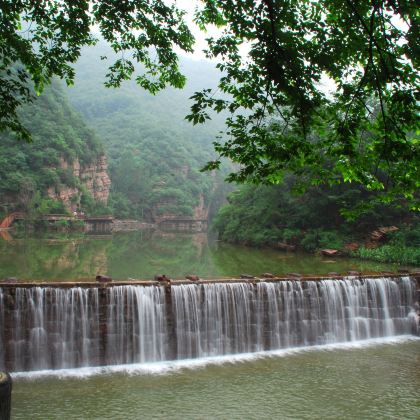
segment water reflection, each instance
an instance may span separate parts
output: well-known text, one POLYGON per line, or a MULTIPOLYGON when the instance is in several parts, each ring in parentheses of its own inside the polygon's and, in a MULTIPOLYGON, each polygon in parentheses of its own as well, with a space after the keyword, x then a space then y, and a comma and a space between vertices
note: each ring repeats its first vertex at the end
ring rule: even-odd
POLYGON ((12 237, 8 236, 0 238, 0 278, 15 277, 24 280, 76 280, 91 279, 98 273, 109 275, 115 279, 152 279, 156 273, 164 273, 174 278, 183 278, 188 274, 197 274, 204 278, 211 278, 237 276, 244 273, 257 276, 264 272, 269 272, 280 275, 295 272, 310 274, 325 274, 332 271, 344 272, 348 270, 374 271, 396 270, 394 265, 340 258, 334 259, 304 254, 286 253, 280 251, 267 249, 257 249, 222 243, 210 238, 204 233, 172 233, 148 230, 138 232, 118 233, 111 235, 63 234, 47 234, 40 236, 12 237))

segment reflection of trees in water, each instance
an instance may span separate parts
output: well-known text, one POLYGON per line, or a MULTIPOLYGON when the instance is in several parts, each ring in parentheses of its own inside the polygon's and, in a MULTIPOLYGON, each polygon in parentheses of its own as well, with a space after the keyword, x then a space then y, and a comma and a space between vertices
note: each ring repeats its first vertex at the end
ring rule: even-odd
POLYGON ((88 236, 75 238, 36 238, 18 239, 8 243, 0 242, 0 278, 11 276, 29 280, 70 280, 86 278, 92 279, 98 272, 107 273, 107 255, 106 248, 110 245, 110 240, 96 240, 88 236))
POLYGON ((213 270, 212 277, 225 275, 228 276, 238 276, 241 274, 248 274, 256 276, 260 276, 266 272, 270 272, 276 275, 284 276, 292 272, 297 272, 308 275, 321 275, 333 271, 344 273, 350 270, 354 270, 367 272, 371 271, 378 272, 384 270, 389 269, 389 265, 381 264, 369 261, 361 261, 356 259, 342 258, 338 258, 333 261, 326 262, 325 258, 316 255, 300 253, 285 252, 269 249, 259 249, 243 246, 233 245, 221 242, 217 242, 211 249, 211 258, 213 265, 213 270))
POLYGON ((123 279, 129 277, 151 279, 157 274, 165 274, 174 278, 182 278, 189 274, 203 272, 203 257, 206 253, 207 238, 205 234, 199 233, 190 234, 171 232, 164 232, 156 230, 149 234, 137 232, 114 235, 112 251, 109 255, 109 272, 116 278, 123 279))
POLYGON ((331 271, 345 272, 350 269, 365 271, 377 271, 393 269, 388 265, 356 260, 340 259, 327 264, 321 257, 303 254, 285 253, 268 249, 258 249, 210 241, 205 233, 194 234, 152 231, 140 231, 107 235, 85 235, 51 236, 47 238, 37 238, 15 239, 9 242, 0 240, 0 279, 8 276, 31 280, 62 280, 91 279, 98 273, 109 275, 115 279, 151 279, 157 274, 165 274, 173 278, 183 278, 189 274, 196 274, 203 278, 231 277, 238 276, 243 273, 259 276, 265 271, 280 275, 292 272, 300 272, 304 274, 319 274, 331 271))

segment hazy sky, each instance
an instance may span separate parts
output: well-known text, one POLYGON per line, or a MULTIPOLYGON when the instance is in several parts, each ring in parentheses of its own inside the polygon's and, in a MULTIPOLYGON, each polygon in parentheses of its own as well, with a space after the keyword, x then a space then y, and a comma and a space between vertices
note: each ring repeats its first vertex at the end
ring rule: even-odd
POLYGON ((213 26, 209 27, 206 33, 202 31, 194 24, 193 20, 195 9, 199 6, 201 2, 197 0, 175 0, 176 5, 181 9, 187 11, 186 19, 191 30, 196 40, 196 43, 194 49, 194 54, 187 54, 179 49, 177 49, 178 53, 182 55, 186 55, 190 58, 199 59, 206 59, 205 54, 201 51, 207 47, 206 38, 219 35, 223 31, 213 26))

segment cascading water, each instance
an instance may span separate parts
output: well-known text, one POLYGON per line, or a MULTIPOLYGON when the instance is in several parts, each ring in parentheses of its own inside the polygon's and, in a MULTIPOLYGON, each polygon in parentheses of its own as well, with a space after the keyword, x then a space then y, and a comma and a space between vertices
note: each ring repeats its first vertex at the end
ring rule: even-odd
POLYGON ((416 333, 418 326, 417 316, 412 308, 415 300, 415 282, 406 277, 399 279, 384 278, 311 281, 291 281, 248 283, 219 283, 180 285, 172 285, 167 294, 163 286, 115 286, 108 288, 56 288, 48 287, 16 288, 13 298, 0 289, 0 341, 0 366, 15 371, 136 363, 215 356, 320 344, 325 344, 416 333))
POLYGON ((2 326, 6 326, 10 332, 10 339, 6 342, 4 335, 0 335, 0 357, 0 367, 6 364, 11 371, 18 371, 65 368, 162 360, 166 358, 166 322, 164 289, 157 287, 144 287, 123 286, 110 288, 105 308, 99 304, 99 288, 51 288, 47 287, 17 288, 14 299, 15 303, 7 318, 4 313, 3 293, 0 293, 0 320, 2 326), (9 353, 7 364, 4 353, 9 353))
POLYGON ((33 370, 57 368, 66 368, 76 366, 90 366, 98 361, 98 354, 99 331, 94 328, 99 323, 98 314, 98 289, 87 289, 76 288, 66 289, 33 287, 35 288, 16 288, 15 307, 11 314, 12 334, 12 339, 9 344, 14 364, 14 370, 33 370), (46 304, 47 300, 52 304, 46 304))
POLYGON ((166 310, 164 289, 159 287, 118 286, 110 289, 109 301, 107 310, 106 337, 106 364, 113 364, 133 363, 165 360, 167 355, 167 343, 166 310))
POLYGON ((253 340, 252 327, 252 315, 254 302, 253 295, 253 285, 245 283, 225 284, 209 284, 197 287, 196 285, 181 285, 172 288, 172 301, 176 336, 177 340, 177 359, 183 359, 197 357, 249 352, 257 349, 253 340))
POLYGON ((186 358, 210 356, 311 345, 326 344, 390 336, 411 333, 416 324, 412 318, 413 313, 411 306, 414 300, 414 289, 409 278, 403 278, 399 282, 389 279, 366 279, 362 281, 357 279, 313 281, 285 281, 273 283, 263 282, 257 283, 256 287, 248 283, 207 284, 198 289, 196 285, 186 285, 173 287, 172 296, 177 342, 177 358, 186 358))

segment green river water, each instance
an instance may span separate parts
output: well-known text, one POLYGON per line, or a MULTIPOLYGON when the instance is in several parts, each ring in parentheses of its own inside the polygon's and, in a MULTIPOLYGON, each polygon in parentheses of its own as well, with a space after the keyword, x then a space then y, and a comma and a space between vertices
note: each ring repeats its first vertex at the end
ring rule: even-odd
POLYGON ((178 365, 162 364, 143 369, 133 367, 126 372, 112 373, 89 376, 89 370, 76 370, 71 373, 77 377, 66 377, 69 373, 61 372, 61 377, 19 377, 14 379, 13 403, 13 419, 178 419, 403 419, 420 419, 420 340, 398 341, 394 343, 367 345, 341 345, 307 350, 278 352, 275 356, 250 356, 244 360, 224 358, 217 358, 207 364, 188 362, 178 365))
POLYGON ((16 277, 23 280, 62 281, 92 279, 98 274, 108 275, 117 280, 136 279, 151 279, 157 274, 164 274, 176 279, 184 278, 188 274, 196 274, 203 278, 233 277, 242 274, 260 275, 265 272, 282 275, 292 272, 298 272, 304 274, 326 274, 330 272, 345 272, 349 270, 370 271, 394 270, 398 267, 394 265, 344 258, 331 258, 305 254, 287 253, 277 250, 252 248, 227 244, 212 240, 202 233, 193 234, 165 233, 154 230, 110 235, 90 235, 76 234, 68 235, 46 234, 42 236, 18 237, 13 235, 0 237, 0 279, 7 277, 16 277))

